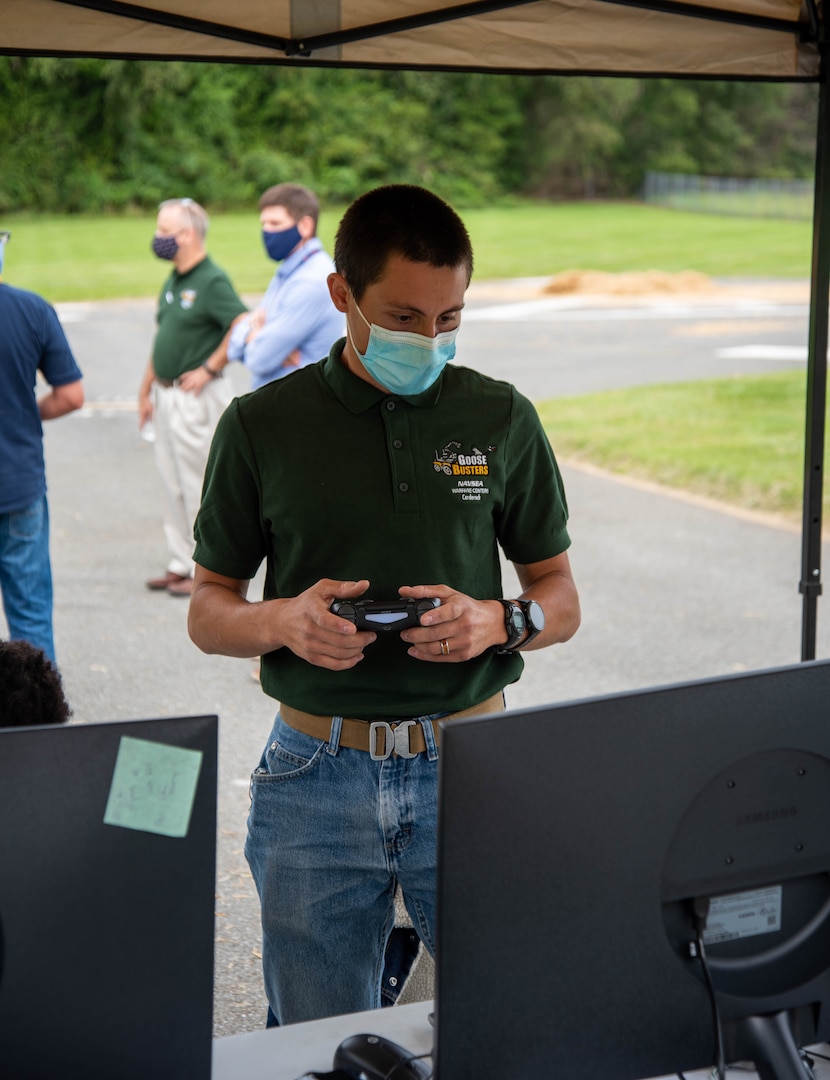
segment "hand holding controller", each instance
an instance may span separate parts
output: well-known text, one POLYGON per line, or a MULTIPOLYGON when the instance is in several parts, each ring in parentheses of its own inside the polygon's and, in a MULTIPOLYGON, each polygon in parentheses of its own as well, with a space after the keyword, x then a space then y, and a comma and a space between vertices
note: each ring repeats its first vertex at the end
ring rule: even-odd
POLYGON ((435 597, 419 599, 399 599, 388 601, 377 601, 368 599, 346 600, 335 600, 330 607, 331 612, 354 623, 359 630, 378 631, 384 632, 392 630, 399 631, 418 625, 423 614, 440 606, 441 600, 435 597))

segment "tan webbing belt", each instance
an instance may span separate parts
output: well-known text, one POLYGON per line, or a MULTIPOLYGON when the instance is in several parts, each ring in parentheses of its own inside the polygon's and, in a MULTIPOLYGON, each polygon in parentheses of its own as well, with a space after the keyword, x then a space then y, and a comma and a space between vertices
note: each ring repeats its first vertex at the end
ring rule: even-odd
MULTIPOLYGON (((426 743, 422 726, 418 720, 412 719, 397 721, 371 721, 352 718, 342 718, 339 744, 348 748, 369 752, 374 759, 384 759, 393 754, 404 757, 412 757, 426 750, 426 743)), ((281 703, 279 711, 281 717, 291 728, 326 742, 331 736, 332 717, 307 713, 281 703)), ((502 711, 504 707, 503 693, 499 692, 487 700, 469 708, 443 716, 439 720, 449 720, 502 711)), ((433 724, 435 742, 439 743, 439 729, 433 724)))

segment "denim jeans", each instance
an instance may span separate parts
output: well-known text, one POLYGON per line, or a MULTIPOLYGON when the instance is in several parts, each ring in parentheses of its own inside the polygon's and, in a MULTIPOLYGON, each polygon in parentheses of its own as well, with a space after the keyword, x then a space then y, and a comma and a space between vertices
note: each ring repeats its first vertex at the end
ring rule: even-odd
POLYGON ((328 743, 293 730, 278 715, 267 746, 252 779, 246 855, 259 893, 262 911, 264 982, 270 1008, 280 1025, 380 1007, 385 945, 394 924, 394 893, 397 882, 417 933, 431 954, 434 950, 437 776, 438 753, 431 724, 422 720, 428 750, 412 758, 393 757, 375 762, 367 752, 339 747, 340 718, 334 718, 328 743))
POLYGON ((52 623, 53 592, 49 548, 49 515, 46 495, 32 505, 23 509, 0 514, 0 590, 10 638, 14 640, 25 640, 42 649, 54 663, 55 657, 52 623))

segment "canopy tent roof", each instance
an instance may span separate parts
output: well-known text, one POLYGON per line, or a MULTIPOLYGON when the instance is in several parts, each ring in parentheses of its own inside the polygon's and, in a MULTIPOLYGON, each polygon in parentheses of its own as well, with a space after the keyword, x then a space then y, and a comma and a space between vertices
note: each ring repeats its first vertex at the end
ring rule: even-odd
POLYGON ((122 3, 117 0, 0 0, 0 53, 115 56, 130 58, 174 57, 195 60, 547 73, 627 74, 778 79, 816 79, 819 71, 817 0, 684 0, 534 0, 484 0, 456 3, 425 0, 157 0, 153 4, 122 3))

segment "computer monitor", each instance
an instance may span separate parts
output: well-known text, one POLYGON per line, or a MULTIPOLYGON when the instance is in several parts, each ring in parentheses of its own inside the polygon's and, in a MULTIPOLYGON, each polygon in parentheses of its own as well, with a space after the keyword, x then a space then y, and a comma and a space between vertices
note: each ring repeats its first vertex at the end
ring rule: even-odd
POLYGON ((762 1076, 805 1080, 797 1048, 825 1041, 830 1033, 830 661, 820 661, 442 724, 438 876, 436 1074, 439 1080, 539 1080, 636 1080, 710 1066, 718 1062, 717 1028, 726 1061, 753 1061, 762 1076))
POLYGON ((217 717, 190 717, 0 729, 0 1077, 32 1080, 209 1080, 211 1071, 215 888, 217 717))

